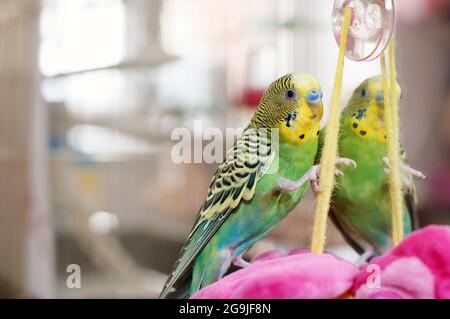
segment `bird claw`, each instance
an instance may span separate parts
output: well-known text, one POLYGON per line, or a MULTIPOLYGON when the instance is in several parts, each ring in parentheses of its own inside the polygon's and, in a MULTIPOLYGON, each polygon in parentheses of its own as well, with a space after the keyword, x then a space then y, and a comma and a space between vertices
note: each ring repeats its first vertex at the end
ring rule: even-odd
MULTIPOLYGON (((421 171, 413 169, 408 165, 401 163, 400 164, 400 170, 405 173, 409 174, 418 178, 425 179, 426 177, 426 175, 421 172, 421 171)), ((390 161, 388 157, 383 157, 383 161, 387 167, 383 170, 386 174, 390 174, 391 170, 391 168, 390 161)))
POLYGON ((311 186, 314 192, 320 192, 321 190, 318 183, 318 179, 320 174, 320 165, 313 165, 309 171, 308 174, 308 178, 311 184, 311 186))
POLYGON ((410 170, 411 175, 412 175, 421 179, 426 179, 426 175, 421 172, 422 171, 415 170, 411 168, 410 167, 411 171, 410 170))
MULTIPOLYGON (((290 192, 296 190, 308 180, 311 182, 311 186, 314 192, 320 192, 321 190, 318 182, 320 175, 320 165, 313 165, 300 179, 296 181, 292 181, 282 177, 279 178, 278 183, 279 189, 283 191, 290 192)), ((337 158, 334 165, 353 165, 356 169, 356 162, 350 159, 346 158, 337 158)), ((335 176, 343 176, 344 174, 342 170, 335 168, 334 172, 335 176)))
POLYGON ((340 170, 336 168, 335 171, 335 176, 344 176, 344 175, 343 171, 340 170))
MULTIPOLYGON (((311 169, 310 175, 309 180, 310 178, 312 188, 314 192, 320 192, 321 190, 320 185, 319 187, 318 181, 320 174, 320 165, 314 165, 311 169)), ((337 159, 336 157, 335 165, 347 165, 345 166, 353 165, 355 169, 357 166, 356 162, 354 160, 347 158, 342 158, 338 157, 337 159)), ((344 176, 344 172, 341 170, 337 168, 335 168, 334 175, 337 176, 344 176)))
POLYGON ((362 254, 361 254, 357 260, 356 259, 355 265, 359 267, 368 264, 370 260, 371 259, 377 255, 374 250, 370 249, 368 250, 367 250, 362 254))
POLYGON ((233 265, 237 266, 238 267, 245 268, 251 265, 252 264, 244 260, 242 256, 240 256, 233 259, 233 265))
POLYGON ((392 167, 390 166, 390 162, 389 158, 385 156, 385 157, 382 158, 383 161, 387 167, 388 168, 392 167))
POLYGON ((279 189, 286 192, 289 192, 297 190, 301 185, 301 179, 298 181, 291 181, 285 178, 281 177, 279 177, 278 184, 279 189))
POLYGON ((344 158, 338 157, 335 162, 336 165, 342 164, 347 166, 351 165, 355 168, 357 167, 357 163, 353 160, 349 158, 344 158))
POLYGON ((283 191, 291 192, 296 190, 309 180, 312 184, 315 191, 318 191, 318 182, 317 184, 318 177, 320 170, 320 166, 318 165, 313 165, 301 178, 296 181, 291 181, 285 178, 281 177, 279 178, 278 182, 279 188, 283 191))

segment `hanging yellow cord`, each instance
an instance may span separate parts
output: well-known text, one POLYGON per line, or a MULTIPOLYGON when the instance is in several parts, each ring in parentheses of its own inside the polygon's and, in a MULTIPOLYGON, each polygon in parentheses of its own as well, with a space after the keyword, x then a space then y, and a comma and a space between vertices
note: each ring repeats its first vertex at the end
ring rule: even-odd
POLYGON ((317 197, 317 205, 311 245, 311 252, 318 254, 323 253, 326 239, 326 230, 328 213, 331 196, 335 182, 334 175, 335 165, 338 149, 338 142, 340 118, 340 103, 342 87, 344 63, 345 52, 351 19, 352 10, 349 6, 344 9, 344 18, 342 27, 339 52, 332 98, 330 108, 330 112, 321 160, 320 186, 321 190, 317 197))
POLYGON ((385 118, 387 141, 387 148, 390 165, 390 185, 389 190, 390 200, 390 204, 392 215, 392 237, 393 245, 396 246, 403 238, 403 199, 402 188, 399 165, 400 165, 400 160, 399 156, 400 152, 399 137, 398 98, 396 95, 396 77, 395 54, 395 43, 392 39, 389 46, 389 85, 387 80, 386 63, 384 52, 381 56, 381 69, 384 95, 385 111, 385 118))

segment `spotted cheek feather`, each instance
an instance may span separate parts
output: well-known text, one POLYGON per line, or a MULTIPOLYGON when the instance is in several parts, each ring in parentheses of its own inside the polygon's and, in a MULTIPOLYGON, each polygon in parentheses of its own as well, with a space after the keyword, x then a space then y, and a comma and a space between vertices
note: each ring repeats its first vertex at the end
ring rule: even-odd
POLYGON ((317 120, 305 119, 298 116, 294 118, 290 117, 289 121, 285 121, 279 126, 280 132, 280 138, 284 141, 294 144, 303 144, 308 142, 312 140, 317 140, 320 132, 320 122, 317 120))
POLYGON ((351 126, 351 128, 355 134, 356 135, 361 138, 367 138, 370 136, 369 132, 370 132, 369 128, 360 121, 356 120, 358 119, 353 119, 350 124, 351 126))
MULTIPOLYGON (((281 126, 280 129, 280 138, 285 141, 289 142, 293 144, 303 144, 309 140, 310 140, 310 133, 308 129, 304 127, 303 127, 297 123, 292 123, 291 127, 281 126)), ((317 138, 317 134, 314 134, 314 137, 317 138)))
POLYGON ((384 128, 377 128, 371 127, 364 122, 353 118, 350 122, 349 124, 350 128, 354 133, 357 137, 364 139, 373 138, 377 139, 379 143, 384 144, 386 143, 386 133, 384 128))

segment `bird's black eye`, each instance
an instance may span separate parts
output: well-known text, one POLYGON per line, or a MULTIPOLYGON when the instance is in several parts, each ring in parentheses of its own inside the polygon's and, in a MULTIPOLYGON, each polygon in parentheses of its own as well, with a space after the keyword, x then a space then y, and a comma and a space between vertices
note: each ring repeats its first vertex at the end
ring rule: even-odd
POLYGON ((297 95, 295 91, 290 89, 285 92, 285 98, 289 100, 295 100, 297 97, 297 95))
POLYGON ((362 89, 361 94, 362 97, 366 97, 367 95, 367 91, 364 89, 362 89))

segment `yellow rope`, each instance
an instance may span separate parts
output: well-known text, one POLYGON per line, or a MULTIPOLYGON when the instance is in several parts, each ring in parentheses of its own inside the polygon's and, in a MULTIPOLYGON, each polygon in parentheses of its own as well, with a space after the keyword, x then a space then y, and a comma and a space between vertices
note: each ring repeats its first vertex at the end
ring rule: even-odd
POLYGON ((338 142, 340 118, 340 103, 342 87, 344 63, 345 52, 352 11, 351 7, 346 7, 344 11, 344 20, 342 26, 339 54, 337 65, 333 93, 330 108, 330 112, 321 160, 321 164, 320 183, 321 191, 318 195, 316 213, 313 230, 311 246, 311 252, 318 254, 323 253, 326 239, 326 231, 328 212, 332 193, 335 181, 334 176, 335 163, 338 150, 338 142))
POLYGON ((386 68, 386 62, 384 52, 381 56, 381 69, 384 95, 385 111, 385 119, 387 139, 387 150, 391 168, 390 173, 390 184, 389 191, 392 216, 392 237, 393 245, 396 246, 403 238, 403 200, 402 187, 400 173, 400 160, 399 156, 400 152, 399 137, 398 99, 396 89, 396 76, 395 53, 395 45, 394 40, 391 40, 389 47, 389 86, 388 84, 386 68))

